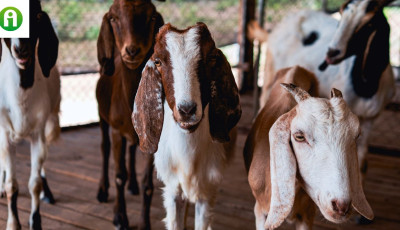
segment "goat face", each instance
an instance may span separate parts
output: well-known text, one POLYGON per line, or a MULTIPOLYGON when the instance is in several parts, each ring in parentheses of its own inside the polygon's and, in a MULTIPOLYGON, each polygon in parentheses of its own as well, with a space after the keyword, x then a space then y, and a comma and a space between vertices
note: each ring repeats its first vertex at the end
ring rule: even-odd
POLYGON ((5 46, 0 47, 0 57, 3 48, 7 47, 20 73, 21 81, 21 87, 28 88, 32 86, 34 82, 34 78, 36 53, 36 46, 38 47, 37 54, 38 60, 43 74, 46 78, 50 75, 50 71, 56 63, 58 52, 58 39, 55 33, 48 15, 41 10, 40 1, 32 1, 30 5, 30 33, 29 38, 4 38, 4 42, 5 46))
POLYGON ((291 210, 295 196, 295 178, 317 205, 326 219, 336 223, 341 223, 348 219, 351 212, 351 206, 369 219, 373 217, 372 211, 365 198, 362 188, 359 172, 356 140, 360 132, 359 120, 345 104, 340 91, 332 89, 332 99, 313 98, 305 91, 293 85, 282 84, 295 98, 299 105, 280 117, 274 124, 269 133, 271 153, 271 207, 267 221, 270 226, 276 226, 275 221, 282 219, 277 215, 287 215, 291 210))
POLYGON ((239 103, 238 90, 232 74, 230 66, 222 52, 217 48, 206 25, 201 22, 184 30, 179 30, 169 24, 163 26, 157 36, 154 52, 146 66, 142 78, 135 100, 133 118, 133 123, 139 136, 141 149, 146 152, 156 152, 164 114, 163 103, 165 99, 173 114, 174 119, 182 131, 189 133, 194 132, 202 120, 206 106, 209 105, 208 117, 210 124, 210 132, 213 139, 219 141, 224 142, 229 140, 229 130, 235 126, 241 115, 241 111, 239 103), (146 112, 154 119, 145 117, 146 112), (155 109, 154 105, 159 105, 155 109), (151 122, 146 120, 151 119, 151 122))
POLYGON ((157 12, 155 7, 150 0, 115 0, 107 13, 104 15, 97 46, 98 50, 98 59, 101 66, 101 73, 108 75, 112 75, 114 71, 114 49, 118 50, 121 56, 123 63, 130 69, 137 69, 148 59, 152 52, 155 36, 159 29, 163 24, 163 20, 160 14, 157 12))
POLYGON ((329 64, 337 64, 346 58, 359 52, 368 51, 367 46, 378 36, 375 36, 377 30, 385 24, 381 24, 385 19, 382 13, 382 8, 394 0, 350 0, 341 6, 341 19, 332 41, 330 42, 328 51, 326 55, 326 62, 329 64))
POLYGON ((154 53, 153 58, 158 70, 161 74, 168 104, 173 112, 173 116, 175 120, 181 128, 190 132, 195 130, 202 118, 205 105, 209 103, 209 89, 203 86, 210 83, 210 79, 207 79, 207 75, 202 74, 205 67, 201 53, 202 49, 208 49, 203 51, 208 54, 214 46, 210 36, 202 35, 199 27, 193 27, 183 31, 177 30, 170 26, 164 29, 160 35, 160 41, 155 48, 156 52, 154 53), (199 44, 201 40, 206 39, 210 46, 203 47, 199 44), (202 99, 201 86, 208 92, 204 92, 202 99))

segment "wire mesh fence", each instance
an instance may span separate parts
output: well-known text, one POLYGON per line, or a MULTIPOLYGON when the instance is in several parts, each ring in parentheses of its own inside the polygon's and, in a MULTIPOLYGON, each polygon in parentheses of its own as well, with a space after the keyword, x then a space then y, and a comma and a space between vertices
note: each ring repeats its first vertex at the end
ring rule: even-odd
MULTIPOLYGON (((96 73, 99 69, 96 44, 102 18, 112 4, 113 0, 42 0, 42 7, 49 14, 60 41, 58 67, 64 75, 70 75, 67 80, 63 80, 63 103, 71 104, 81 104, 82 108, 97 108, 83 103, 81 101, 91 101, 95 106, 94 90, 98 75, 94 74, 82 76, 76 76, 77 74, 90 73, 96 73)), ((185 28, 199 21, 206 22, 218 46, 221 47, 238 42, 239 22, 241 10, 240 5, 241 0, 166 0, 166 2, 153 1, 157 9, 162 15, 166 23, 170 23, 179 28, 185 28)), ((265 20, 267 27, 272 27, 286 15, 300 9, 310 9, 319 10, 323 9, 331 13, 338 10, 344 0, 267 0, 265 20)), ((386 7, 384 11, 391 26, 391 60, 393 65, 400 66, 400 0, 396 0, 391 7, 386 7)), ((236 61, 238 56, 238 45, 225 48, 228 58, 236 61)), ((97 112, 95 111, 91 113, 91 119, 84 119, 79 123, 67 122, 69 125, 78 124, 97 120, 97 112)), ((64 107, 65 114, 72 107, 64 107)))

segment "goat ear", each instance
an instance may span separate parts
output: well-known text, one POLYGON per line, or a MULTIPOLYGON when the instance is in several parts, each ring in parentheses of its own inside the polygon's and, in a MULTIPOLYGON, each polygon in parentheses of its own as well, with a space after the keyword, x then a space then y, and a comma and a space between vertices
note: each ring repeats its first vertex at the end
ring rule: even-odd
POLYGON ((355 154, 349 154, 348 157, 351 158, 347 161, 350 162, 349 169, 350 180, 351 190, 352 205, 354 209, 367 219, 371 220, 374 218, 374 214, 372 209, 366 199, 363 189, 360 172, 359 168, 359 164, 358 159, 356 152, 353 153, 355 154))
POLYGON ((51 23, 50 19, 47 13, 41 11, 39 18, 39 33, 38 56, 38 60, 42 70, 42 72, 45 77, 49 77, 50 71, 55 65, 57 60, 58 54, 58 49, 59 41, 51 23))
POLYGON ((106 13, 103 17, 99 35, 97 42, 97 51, 98 61, 101 67, 99 72, 103 75, 112 76, 115 70, 114 61, 114 47, 115 41, 111 24, 110 23, 108 17, 108 13, 106 13))
POLYGON ((274 229, 281 225, 292 209, 295 197, 296 165, 296 161, 290 142, 290 135, 291 137, 290 127, 291 121, 295 114, 295 110, 293 110, 281 116, 274 124, 269 131, 270 151, 270 163, 271 185, 271 199, 270 208, 264 228, 269 229, 274 229))
POLYGON ((226 58, 220 50, 216 48, 216 55, 214 55, 215 61, 210 68, 212 68, 211 73, 211 96, 209 110, 210 133, 214 141, 222 142, 226 142, 230 140, 229 135, 230 130, 236 125, 240 118, 242 113, 239 101, 239 96, 238 89, 231 70, 231 67, 226 58))
POLYGON ((342 92, 339 90, 335 88, 332 88, 331 93, 331 98, 336 98, 334 97, 339 98, 343 98, 342 92))
POLYGON ((149 60, 142 74, 142 76, 134 102, 134 110, 132 116, 133 125, 138 135, 141 151, 148 153, 154 153, 157 151, 162 129, 164 116, 164 110, 163 106, 164 98, 164 94, 162 86, 161 76, 152 60, 149 60))

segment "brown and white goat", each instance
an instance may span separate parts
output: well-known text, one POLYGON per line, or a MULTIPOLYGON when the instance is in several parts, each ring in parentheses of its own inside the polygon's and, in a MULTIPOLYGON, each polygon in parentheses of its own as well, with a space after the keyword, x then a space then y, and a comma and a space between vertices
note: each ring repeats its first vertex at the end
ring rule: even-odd
POLYGON ((43 164, 47 156, 48 144, 58 138, 60 129, 59 125, 60 91, 60 75, 55 65, 58 53, 58 39, 54 31, 49 16, 41 8, 40 1, 30 1, 30 18, 29 23, 30 33, 29 38, 1 38, 0 62, 0 171, 1 189, 5 191, 8 203, 8 217, 6 229, 20 229, 21 227, 18 216, 17 204, 18 186, 15 167, 16 145, 22 139, 28 139, 31 144, 31 172, 28 186, 32 199, 29 223, 30 229, 41 229, 41 219, 39 211, 40 194, 43 190, 44 200, 54 204, 54 199, 50 191, 45 178, 43 164))
POLYGON ((316 98, 318 90, 318 84, 314 74, 300 67, 296 66, 278 71, 274 80, 268 100, 256 118, 246 142, 244 150, 244 157, 250 186, 256 201, 254 210, 256 218, 256 226, 258 230, 277 228, 286 218, 296 220, 296 229, 311 229, 312 227, 316 204, 325 218, 336 223, 344 222, 352 212, 351 205, 357 211, 369 219, 373 219, 373 213, 365 198, 358 169, 357 150, 356 140, 360 132, 359 120, 349 109, 343 99, 340 91, 333 89, 331 99, 316 98))
MULTIPOLYGON (((102 145, 103 167, 97 199, 101 202, 106 202, 108 198, 109 181, 108 176, 108 166, 111 146, 114 157, 116 175, 115 179, 117 192, 114 210, 114 225, 121 230, 129 227, 126 211, 124 192, 125 184, 128 178, 125 159, 126 143, 129 142, 130 162, 130 172, 128 188, 133 195, 139 193, 135 169, 135 154, 138 138, 132 124, 130 117, 136 92, 141 78, 141 74, 146 62, 153 52, 155 37, 159 29, 163 24, 162 16, 157 12, 155 7, 150 0, 115 0, 108 12, 104 15, 98 40, 98 60, 101 66, 101 76, 98 82, 96 90, 102 135, 102 145), (111 126, 111 144, 109 133, 109 126, 111 126)), ((152 175, 154 166, 152 157, 148 157, 146 171, 143 181, 142 191, 143 201, 141 222, 139 224, 139 229, 150 229, 150 219, 149 215, 153 189, 152 175)))
POLYGON ((268 40, 267 68, 260 103, 264 104, 268 97, 270 84, 276 70, 299 64, 317 75, 320 83, 320 96, 328 98, 331 87, 339 89, 343 92, 344 99, 350 108, 360 119, 362 132, 358 142, 358 156, 361 169, 364 176, 367 167, 366 156, 368 149, 368 138, 373 122, 389 101, 394 94, 395 87, 394 82, 394 77, 389 58, 389 37, 390 27, 383 13, 383 7, 394 0, 349 0, 341 6, 341 18, 339 22, 333 18, 321 12, 311 11, 301 11, 285 18, 274 28, 271 34, 253 31, 260 40, 268 40))
POLYGON ((169 24, 163 26, 157 36, 154 53, 146 65, 135 100, 134 109, 132 120, 139 137, 141 151, 149 153, 155 153, 155 164, 159 177, 165 184, 163 196, 167 215, 165 221, 167 229, 184 229, 184 219, 183 215, 187 200, 196 204, 195 229, 210 229, 212 216, 211 211, 214 204, 218 186, 222 179, 222 173, 232 155, 232 147, 235 141, 234 128, 241 116, 238 91, 230 66, 222 52, 216 46, 207 27, 204 23, 199 23, 184 30, 179 30, 169 24))

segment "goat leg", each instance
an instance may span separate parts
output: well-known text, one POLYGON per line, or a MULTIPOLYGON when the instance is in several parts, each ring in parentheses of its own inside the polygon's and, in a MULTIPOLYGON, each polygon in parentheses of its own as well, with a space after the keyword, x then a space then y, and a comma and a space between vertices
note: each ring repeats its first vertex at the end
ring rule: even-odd
POLYGON ((115 165, 115 170, 116 174, 115 181, 117 191, 115 204, 114 209, 114 218, 113 222, 116 228, 120 230, 124 229, 128 229, 129 225, 126 210, 126 203, 125 199, 124 190, 127 179, 127 172, 125 159, 126 147, 126 138, 120 135, 120 133, 116 130, 112 130, 112 143, 113 153, 115 165))
POLYGON ((43 167, 42 166, 41 175, 42 185, 42 189, 41 200, 45 201, 46 203, 53 204, 55 203, 55 200, 53 195, 48 185, 48 183, 45 175, 45 171, 43 167))
POLYGON ((138 195, 139 193, 139 187, 136 176, 136 169, 135 165, 136 149, 137 145, 130 145, 129 150, 130 155, 129 162, 129 177, 128 188, 129 192, 133 195, 138 195))
POLYGON ((108 198, 109 181, 108 170, 109 165, 110 147, 111 146, 109 134, 109 126, 106 122, 105 120, 100 117, 100 126, 102 134, 102 143, 101 145, 103 162, 102 169, 102 174, 99 183, 99 187, 97 195, 97 200, 100 202, 107 202, 108 198))
POLYGON ((154 163, 154 156, 152 155, 148 155, 146 156, 147 162, 145 173, 142 183, 142 203, 141 218, 140 222, 139 227, 140 230, 149 230, 151 229, 150 218, 150 208, 153 194, 154 190, 153 177, 154 166, 153 161, 154 163))
POLYGON ((3 161, 2 164, 2 168, 5 172, 5 181, 4 186, 7 197, 8 211, 7 225, 6 229, 17 229, 17 230, 21 229, 21 226, 18 215, 17 203, 18 191, 18 184, 16 180, 15 165, 15 146, 9 143, 5 133, 1 132, 0 135, 0 156, 3 161))
POLYGON ((31 229, 37 230, 41 229, 41 219, 39 210, 40 200, 40 194, 42 191, 42 183, 43 181, 41 175, 43 166, 43 162, 45 161, 47 154, 47 147, 45 137, 43 131, 38 134, 32 135, 31 148, 31 172, 29 182, 29 189, 31 196, 31 211, 29 223, 31 229))

